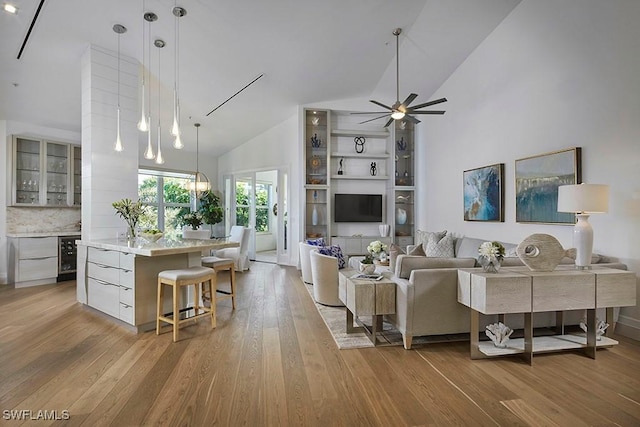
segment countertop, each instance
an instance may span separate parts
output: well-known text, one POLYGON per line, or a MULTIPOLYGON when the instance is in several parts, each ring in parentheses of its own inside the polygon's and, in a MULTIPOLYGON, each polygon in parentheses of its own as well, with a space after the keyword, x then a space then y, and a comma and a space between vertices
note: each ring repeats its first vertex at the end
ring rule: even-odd
POLYGON ((101 249, 112 250, 146 256, 158 256, 194 252, 199 252, 210 249, 220 249, 240 246, 238 242, 229 242, 225 240, 212 239, 208 240, 188 239, 182 239, 168 240, 163 238, 154 243, 150 243, 141 238, 138 238, 135 245, 128 245, 126 239, 113 239, 93 240, 89 241, 83 240, 78 240, 77 244, 101 249))
POLYGON ((81 236, 81 231, 73 230, 60 230, 56 231, 36 232, 15 232, 6 234, 7 237, 15 238, 34 237, 46 237, 69 236, 73 237, 76 236, 81 236))

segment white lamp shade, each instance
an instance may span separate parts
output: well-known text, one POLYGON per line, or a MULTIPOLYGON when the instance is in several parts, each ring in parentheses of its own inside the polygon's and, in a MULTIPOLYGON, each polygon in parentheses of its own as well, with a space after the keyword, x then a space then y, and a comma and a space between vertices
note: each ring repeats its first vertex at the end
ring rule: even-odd
POLYGON ((603 213, 608 212, 609 190, 609 186, 600 184, 584 184, 558 186, 558 201, 557 208, 558 212, 591 213, 603 213))

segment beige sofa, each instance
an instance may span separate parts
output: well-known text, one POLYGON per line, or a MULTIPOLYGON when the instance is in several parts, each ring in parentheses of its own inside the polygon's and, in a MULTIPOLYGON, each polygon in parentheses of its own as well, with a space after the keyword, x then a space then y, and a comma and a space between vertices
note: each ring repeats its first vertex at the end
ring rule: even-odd
MULTIPOLYGON (((468 333, 470 328, 470 317, 468 308, 457 302, 457 269, 477 267, 477 249, 484 240, 464 237, 455 241, 455 258, 436 258, 408 255, 399 255, 396 260, 393 277, 396 284, 396 314, 385 317, 401 332, 405 349, 410 349, 413 337, 464 333, 468 333)), ((549 326, 554 325, 555 317, 552 313, 544 313, 534 318, 534 327, 549 326)), ((598 265, 627 270, 626 264, 611 262, 603 257, 596 256, 592 261, 598 265)), ((570 316, 565 316, 566 324, 578 324, 583 314, 577 312, 570 316)), ((506 256, 502 266, 523 265, 519 258, 506 256)), ((514 316, 508 320, 513 328, 522 327, 522 316, 514 316)), ((497 321, 490 316, 484 316, 481 326, 483 331, 485 325, 497 321)), ((507 250, 507 255, 511 254, 516 245, 503 243, 507 250)), ((573 263, 572 259, 565 259, 562 263, 573 263)))

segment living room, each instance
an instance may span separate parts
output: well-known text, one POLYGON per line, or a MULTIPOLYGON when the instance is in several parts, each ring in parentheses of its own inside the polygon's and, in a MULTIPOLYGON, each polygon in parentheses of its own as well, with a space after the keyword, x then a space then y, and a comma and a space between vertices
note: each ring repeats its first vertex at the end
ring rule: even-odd
MULTIPOLYGON (((448 230, 458 235, 518 243, 533 233, 551 233, 567 248, 572 246, 572 226, 518 223, 515 219, 515 160, 574 147, 582 148, 582 181, 610 185, 609 213, 590 217, 595 232, 594 251, 616 259, 633 272, 640 273, 640 219, 639 125, 640 61, 638 53, 640 6, 635 0, 557 2, 525 0, 519 3, 432 92, 422 86, 421 76, 430 65, 420 51, 422 45, 448 42, 422 38, 428 16, 421 13, 408 31, 401 55, 409 61, 401 67, 402 92, 420 93, 418 102, 447 97, 445 116, 426 117, 416 131, 417 168, 416 187, 416 229, 433 231, 448 230), (463 221, 462 171, 498 163, 505 163, 505 222, 486 223, 463 221)), ((293 291, 281 283, 296 280, 297 275, 253 268, 246 276, 246 291, 240 300, 250 308, 238 311, 243 322, 237 329, 218 328, 215 347, 243 353, 244 360, 220 359, 231 368, 215 368, 224 390, 233 392, 234 410, 225 405, 223 414, 206 413, 228 421, 243 413, 250 421, 277 424, 279 414, 270 412, 284 404, 277 397, 294 395, 298 384, 304 384, 301 400, 317 402, 303 407, 300 424, 313 424, 312 420, 336 420, 328 414, 339 408, 350 422, 417 424, 427 419, 436 424, 445 422, 503 424, 526 422, 527 406, 520 406, 512 389, 495 387, 501 377, 526 391, 527 404, 548 410, 548 419, 529 420, 529 424, 575 422, 583 410, 585 424, 595 412, 607 412, 601 405, 594 409, 586 396, 592 392, 603 402, 621 391, 609 382, 594 392, 588 357, 562 354, 531 368, 510 360, 473 365, 464 346, 438 347, 400 353, 401 348, 356 352, 337 352, 321 321, 300 320, 311 307, 304 289, 293 291), (280 353, 265 345, 264 355, 246 331, 265 334, 265 342, 296 341, 280 353), (547 401, 544 384, 572 374, 586 378, 583 383, 570 379, 574 389, 556 385, 547 401), (497 418, 501 404, 483 401, 482 394, 493 395, 522 418, 497 418), (482 386, 477 396, 464 387, 465 397, 446 388, 471 382, 482 386), (561 401, 571 392, 579 403, 568 410, 549 400, 561 401), (252 372, 256 368, 261 382, 247 373, 228 381, 227 371, 252 372), (247 402, 269 402, 258 417, 247 402), (296 365, 291 378, 279 364, 284 360, 296 365), (298 369, 301 364, 307 365, 310 387, 298 369), (463 400, 466 413, 449 416, 463 400), (456 360, 443 375, 441 361, 456 360), (274 387, 266 387, 272 374, 280 380, 274 387), (424 413, 438 413, 440 406, 448 409, 426 419, 424 413), (256 396, 264 386, 273 394, 256 396), (385 370, 391 362, 397 377, 385 370), (422 399, 431 403, 417 410, 422 399), (424 374, 425 365, 435 373, 424 374), (237 380, 238 390, 228 384, 237 380)), ((64 359, 73 353, 57 354, 55 342, 43 347, 55 358, 52 370, 38 380, 45 393, 54 394, 56 375, 78 381, 64 384, 67 392, 105 366, 126 393, 110 388, 100 391, 105 379, 87 393, 100 401, 77 400, 78 412, 89 425, 100 414, 123 422, 144 419, 138 408, 150 408, 152 399, 141 391, 136 397, 130 390, 161 392, 160 380, 141 377, 149 372, 189 389, 187 369, 174 371, 172 366, 184 353, 208 375, 212 372, 201 350, 209 343, 196 338, 208 331, 201 327, 181 345, 161 347, 152 337, 140 341, 106 324, 91 325, 122 359, 114 368, 107 365, 109 347, 91 350, 97 366, 85 366, 76 378, 72 367, 66 367, 64 359), (125 373, 133 365, 139 372, 131 372, 135 388, 128 389, 125 373)), ((371 109, 369 99, 381 97, 368 94, 364 97, 301 104, 287 119, 210 162, 206 170, 220 186, 223 176, 240 172, 286 168, 289 178, 289 219, 290 243, 305 240, 301 217, 304 207, 302 128, 304 107, 357 112, 371 109)), ((640 307, 624 307, 619 314, 616 332, 630 339, 622 351, 600 359, 613 363, 600 369, 609 378, 623 378, 630 386, 625 399, 636 398, 619 424, 637 422, 637 371, 624 371, 637 362, 637 342, 640 338, 640 307)), ((39 125, 22 126, 11 120, 0 120, 0 132, 8 136, 21 129, 67 140, 78 140, 81 133, 39 125)), ((33 389, 19 388, 25 377, 12 376, 0 397, 17 388, 23 394, 10 402, 29 402, 21 408, 37 409, 50 400, 41 394, 28 400, 33 389)), ((68 320, 55 327, 62 345, 74 335, 90 334, 68 320)), ((395 94, 395 64, 390 63, 377 92, 395 94)), ((139 162, 111 163, 105 166, 136 175, 138 167, 152 164, 141 157, 139 162)), ((82 226, 113 223, 109 206, 82 226)), ((286 262, 294 271, 299 261, 294 249, 286 262)), ((89 313, 76 309, 73 319, 89 322, 89 313)), ((171 407, 170 392, 165 391, 157 405, 171 407)), ((289 422, 294 423, 297 402, 289 402, 289 422)), ((122 191, 135 196, 135 185, 125 181, 122 191)), ((70 304, 55 296, 57 314, 70 304)), ((15 326, 10 339, 24 330, 31 337, 37 332, 15 326)), ((168 422, 162 410, 155 407, 157 422, 168 422)), ((198 385, 198 400, 212 384, 198 385)), ((186 156, 178 159, 176 168, 190 163, 186 156)), ((1 210, 0 224, 6 224, 6 210, 1 210)), ((20 362, 14 353, 4 362, 20 362)), ((231 317, 225 310, 219 326, 231 317)), ((616 418, 597 418, 603 423, 616 418)), ((3 175, 0 186, 9 184, 3 175)), ((33 352, 34 368, 39 355, 33 352)), ((10 150, 3 140, 1 150, 10 150)), ((28 325, 30 317, 19 317, 28 325)))

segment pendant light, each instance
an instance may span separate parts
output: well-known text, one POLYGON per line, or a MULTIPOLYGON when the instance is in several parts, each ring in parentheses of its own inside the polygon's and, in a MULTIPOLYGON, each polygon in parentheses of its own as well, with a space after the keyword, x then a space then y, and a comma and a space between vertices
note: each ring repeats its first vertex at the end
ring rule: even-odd
POLYGON ((174 20, 175 24, 175 37, 174 60, 174 64, 175 68, 174 73, 174 93, 173 124, 171 130, 171 134, 175 137, 174 144, 174 148, 178 149, 182 149, 184 146, 181 140, 180 129, 179 124, 180 120, 179 99, 179 88, 178 84, 179 80, 179 19, 186 15, 187 11, 184 8, 176 6, 174 2, 174 7, 172 11, 175 18, 174 20))
MULTIPOLYGON (((147 82, 149 86, 147 102, 148 109, 148 113, 146 121, 147 125, 147 147, 144 154, 145 158, 150 160, 155 158, 152 143, 151 120, 151 74, 150 70, 151 66, 151 23, 156 21, 158 17, 155 13, 147 12, 144 15, 144 19, 147 24, 147 29, 148 39, 147 37, 148 72, 149 78, 147 82)), ((143 102, 142 115, 144 115, 144 73, 147 67, 143 67, 143 102)), ((143 61, 144 63, 144 56, 143 61)))
POLYGON ((115 24, 113 27, 113 31, 118 34, 118 47, 117 70, 117 131, 116 140, 115 144, 114 149, 119 152, 123 151, 123 146, 121 141, 120 130, 120 36, 127 31, 127 28, 120 24, 115 24))
POLYGON ((160 49, 165 46, 165 42, 160 39, 155 39, 154 44, 158 49, 158 71, 157 75, 158 83, 158 124, 157 133, 157 154, 155 162, 157 164, 164 164, 164 158, 162 157, 161 146, 161 135, 160 112, 160 100, 161 96, 160 79, 160 49))
POLYGON ((195 193, 196 198, 200 198, 203 192, 210 190, 211 186, 208 179, 204 173, 199 172, 199 131, 200 123, 195 123, 194 125, 196 128, 196 172, 194 181, 187 182, 187 189, 191 192, 195 193))
MULTIPOLYGON (((147 121, 147 116, 145 113, 145 104, 146 70, 145 39, 145 27, 143 23, 143 35, 142 39, 143 53, 143 68, 142 77, 141 100, 141 114, 140 119, 137 125, 138 130, 146 133, 149 129, 149 125, 147 121)), ((144 0, 143 1, 143 16, 146 21, 146 15, 144 12, 145 8, 145 4, 144 0)))

